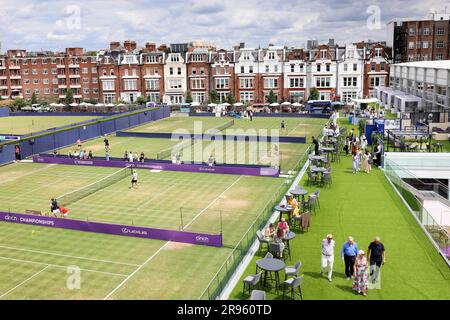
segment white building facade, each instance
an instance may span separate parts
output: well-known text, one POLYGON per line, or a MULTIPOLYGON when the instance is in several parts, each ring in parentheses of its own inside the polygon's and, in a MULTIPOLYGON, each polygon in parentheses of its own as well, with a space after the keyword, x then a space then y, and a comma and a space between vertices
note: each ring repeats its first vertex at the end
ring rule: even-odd
POLYGON ((186 95, 187 89, 187 78, 185 58, 181 53, 169 53, 167 56, 165 65, 164 66, 164 70, 165 90, 163 100, 164 103, 167 103, 172 105, 184 103, 186 95))

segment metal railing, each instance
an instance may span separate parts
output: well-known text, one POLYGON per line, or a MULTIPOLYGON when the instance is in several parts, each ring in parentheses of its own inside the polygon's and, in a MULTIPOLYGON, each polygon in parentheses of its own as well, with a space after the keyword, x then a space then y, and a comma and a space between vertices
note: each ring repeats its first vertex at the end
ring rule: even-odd
MULTIPOLYGON (((290 188, 290 180, 286 180, 286 182, 278 189, 267 203, 264 208, 251 225, 237 244, 232 250, 228 257, 215 274, 207 286, 198 299, 201 300, 215 300, 223 290, 256 239, 256 232, 264 227, 274 211, 273 207, 280 202, 290 188)), ((296 172, 308 161, 309 147, 296 166, 296 172)))
MULTIPOLYGON (((432 215, 424 206, 424 202, 430 199, 440 201, 446 206, 450 207, 450 201, 434 191, 435 189, 435 184, 426 182, 416 176, 407 170, 400 166, 390 159, 386 159, 385 166, 385 174, 397 190, 403 199, 409 206, 416 220, 419 224, 440 254, 444 257, 446 262, 450 267, 450 238, 449 227, 442 224, 443 213, 450 215, 450 212, 441 209, 440 216, 440 223, 436 221, 436 214, 432 215), (408 179, 408 183, 403 179, 408 179), (415 187, 410 184, 415 184, 415 187)), ((448 189, 439 184, 439 188, 446 191, 448 196, 448 189)))

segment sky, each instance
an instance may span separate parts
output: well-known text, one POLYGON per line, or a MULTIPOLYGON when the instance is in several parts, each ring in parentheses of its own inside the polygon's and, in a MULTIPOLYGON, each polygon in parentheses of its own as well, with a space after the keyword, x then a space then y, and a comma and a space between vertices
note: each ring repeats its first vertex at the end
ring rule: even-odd
POLYGON ((323 43, 327 43, 329 38, 334 38, 336 43, 342 44, 371 39, 377 41, 386 40, 386 23, 394 19, 419 19, 426 18, 431 10, 443 10, 447 6, 450 11, 450 2, 439 0, 386 0, 372 1, 350 0, 243 0, 136 0, 132 1, 110 0, 69 1, 63 0, 22 0, 16 1, 0 0, 0 33, 1 51, 18 48, 30 51, 51 50, 62 50, 67 47, 82 47, 88 50, 106 49, 111 41, 135 40, 142 46, 147 42, 164 43, 168 44, 198 40, 212 41, 218 48, 229 48, 241 42, 245 42, 247 47, 263 47, 271 44, 283 46, 303 47, 308 39, 316 39, 323 43))

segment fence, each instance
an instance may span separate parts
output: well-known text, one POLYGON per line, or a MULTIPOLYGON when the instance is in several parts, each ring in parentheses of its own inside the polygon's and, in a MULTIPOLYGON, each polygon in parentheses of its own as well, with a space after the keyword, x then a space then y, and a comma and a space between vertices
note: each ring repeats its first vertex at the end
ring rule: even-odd
MULTIPOLYGON (((437 185, 439 190, 445 187, 437 183, 429 183, 417 177, 403 167, 398 165, 389 158, 385 158, 385 174, 397 190, 403 199, 409 206, 415 218, 435 247, 450 267, 450 236, 449 232, 444 225, 436 221, 436 213, 432 214, 425 208, 424 203, 427 199, 437 200, 442 202, 449 206, 450 202, 434 191, 429 190, 435 190, 437 185), (405 183, 406 178, 411 183, 405 183), (414 188, 411 184, 415 186, 414 188)), ((448 188, 445 193, 448 195, 448 188)), ((445 214, 450 214, 450 212, 445 212, 445 214)), ((441 210, 440 215, 444 214, 441 210)))
MULTIPOLYGON (((264 227, 274 211, 273 209, 284 197, 291 186, 287 183, 284 183, 277 191, 268 202, 264 208, 248 229, 229 255, 200 296, 198 300, 214 300, 219 296, 252 245, 256 239, 256 232, 264 227)), ((303 167, 308 160, 309 148, 300 160, 296 168, 303 167)))
POLYGON ((10 111, 9 107, 0 107, 0 117, 8 117, 10 115, 10 111))
MULTIPOLYGON (((328 119, 330 118, 330 114, 314 114, 306 113, 308 114, 296 113, 288 113, 284 112, 280 113, 272 113, 258 112, 254 112, 254 117, 274 117, 295 118, 311 118, 324 119, 328 119)), ((194 117, 215 117, 216 115, 215 113, 207 112, 191 112, 190 111, 189 116, 194 117)))
MULTIPOLYGON (((89 123, 73 125, 69 127, 59 128, 45 131, 41 133, 23 137, 19 143, 22 159, 37 154, 42 153, 61 148, 74 144, 77 139, 86 140, 105 135, 116 131, 130 128, 148 122, 162 119, 170 116, 170 112, 168 107, 161 107, 141 110, 106 118, 98 120, 93 120, 89 123)), ((9 154, 12 149, 5 146, 18 143, 10 142, 0 143, 4 150, 0 152, 0 164, 4 164, 14 160, 14 151, 11 156, 9 154), (3 154, 5 152, 8 154, 3 154)))

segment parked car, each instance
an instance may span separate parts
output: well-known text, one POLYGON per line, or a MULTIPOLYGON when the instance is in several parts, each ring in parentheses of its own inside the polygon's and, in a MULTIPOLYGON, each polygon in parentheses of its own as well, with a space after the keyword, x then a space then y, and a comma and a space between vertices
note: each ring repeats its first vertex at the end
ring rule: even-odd
POLYGON ((40 112, 42 111, 42 107, 38 104, 34 104, 31 106, 32 110, 32 111, 36 112, 40 112))

